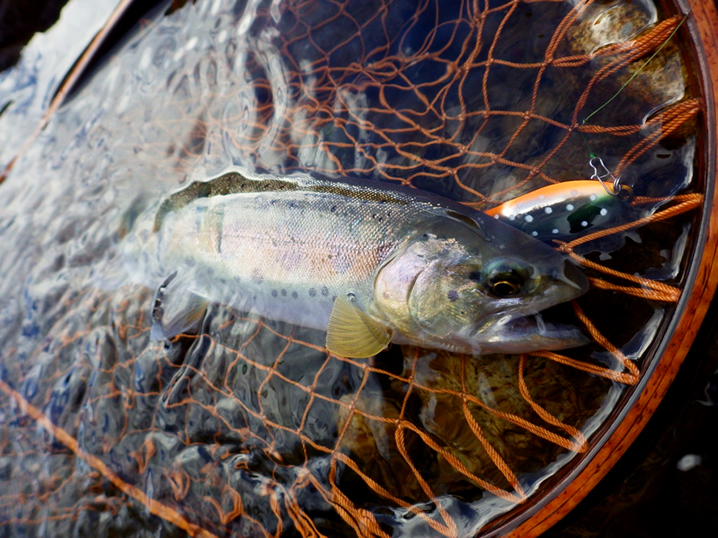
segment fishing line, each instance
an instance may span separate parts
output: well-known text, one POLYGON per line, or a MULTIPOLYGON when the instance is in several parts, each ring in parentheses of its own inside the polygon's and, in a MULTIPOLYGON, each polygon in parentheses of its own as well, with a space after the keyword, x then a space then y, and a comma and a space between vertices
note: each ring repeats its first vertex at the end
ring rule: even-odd
MULTIPOLYGON (((578 131, 586 147, 589 154, 589 166, 593 169, 593 173, 590 178, 598 180, 604 187, 607 193, 613 196, 618 196, 621 189, 620 176, 616 177, 608 168, 600 157, 593 152, 583 131, 578 131), (606 187, 603 180, 608 177, 613 181, 613 193, 606 187), (599 166, 603 169, 603 174, 600 173, 594 161, 597 161, 599 166)), ((624 84, 607 100, 586 117, 581 123, 581 126, 586 125, 589 120, 600 111, 618 97, 623 91, 648 65, 663 49, 678 31, 688 17, 686 13, 670 34, 636 72, 632 74, 624 84)))

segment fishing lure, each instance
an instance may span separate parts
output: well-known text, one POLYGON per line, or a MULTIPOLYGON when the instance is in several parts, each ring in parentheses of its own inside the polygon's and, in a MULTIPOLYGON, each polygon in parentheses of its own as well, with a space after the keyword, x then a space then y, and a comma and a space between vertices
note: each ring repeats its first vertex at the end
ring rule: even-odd
POLYGON ((614 192, 615 186, 613 182, 604 182, 593 180, 579 180, 564 182, 547 186, 518 197, 486 211, 485 214, 508 224, 541 241, 550 243, 554 240, 570 240, 579 235, 609 228, 628 221, 634 213, 630 204, 632 190, 627 185, 619 185, 619 192, 614 192))

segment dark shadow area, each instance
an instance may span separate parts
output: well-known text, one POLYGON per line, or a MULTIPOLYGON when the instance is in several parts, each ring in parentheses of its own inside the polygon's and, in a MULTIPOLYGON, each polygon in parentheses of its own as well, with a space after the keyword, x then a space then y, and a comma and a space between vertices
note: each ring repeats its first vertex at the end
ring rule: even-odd
POLYGON ((575 510, 546 535, 552 538, 690 536, 704 535, 704 529, 718 527, 718 448, 718 305, 714 301, 694 344, 669 391, 645 429, 615 467, 575 510))
POLYGON ((16 64, 20 57, 22 50, 35 33, 47 31, 59 18, 59 14, 68 0, 0 0, 0 72, 16 64))

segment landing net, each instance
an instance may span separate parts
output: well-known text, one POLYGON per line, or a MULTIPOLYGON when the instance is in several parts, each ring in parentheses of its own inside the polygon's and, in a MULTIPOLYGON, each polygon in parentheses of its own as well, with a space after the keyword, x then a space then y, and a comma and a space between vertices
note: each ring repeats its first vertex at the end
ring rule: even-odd
MULTIPOLYGON (((53 217, 70 223, 45 241, 61 259, 33 250, 15 263, 2 261, 7 284, 0 356, 0 530, 48 534, 157 531, 204 536, 384 536, 416 532, 463 537, 491 527, 492 520, 550 491, 551 477, 561 477, 586 453, 657 359, 653 354, 682 293, 704 186, 694 176, 701 101, 691 92, 693 76, 679 46, 683 16, 659 12, 650 2, 453 2, 432 1, 235 3, 201 1, 169 6, 147 17, 52 119, 46 136, 16 162, 4 185, 10 189, 14 177, 61 177, 72 201, 53 217), (110 292, 88 277, 117 265, 116 239, 132 232, 133 217, 186 182, 212 178, 233 166, 277 174, 308 171, 336 179, 358 177, 403 184, 445 195, 483 210, 552 183, 589 178, 592 154, 634 190, 635 219, 554 244, 585 269, 592 291, 567 307, 565 316, 592 337, 592 344, 563 353, 474 357, 398 345, 370 360, 347 359, 327 352, 322 333, 246 315, 220 305, 210 306, 199 334, 184 334, 163 344, 149 341, 153 290, 129 282, 110 292), (94 209, 111 207, 94 221, 83 217, 81 201, 91 198, 94 209), (587 117, 614 95, 610 105, 587 117)), ((5 237, 23 237, 17 220, 5 237)), ((58 205, 60 189, 42 200, 58 205)), ((27 232, 40 247, 40 231, 27 232)))

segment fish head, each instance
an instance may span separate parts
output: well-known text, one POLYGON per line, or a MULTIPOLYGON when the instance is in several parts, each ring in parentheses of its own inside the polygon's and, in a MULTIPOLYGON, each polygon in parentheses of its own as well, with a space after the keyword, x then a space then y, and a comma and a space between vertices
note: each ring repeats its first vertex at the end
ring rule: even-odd
POLYGON ((544 320, 540 313, 547 308, 573 299, 588 291, 588 282, 582 272, 562 254, 526 235, 488 218, 480 230, 475 230, 461 222, 445 222, 433 232, 416 234, 409 238, 398 252, 379 270, 375 283, 375 300, 378 306, 406 339, 424 346, 469 353, 516 353, 573 347, 585 343, 587 339, 575 328, 552 324, 544 320))

